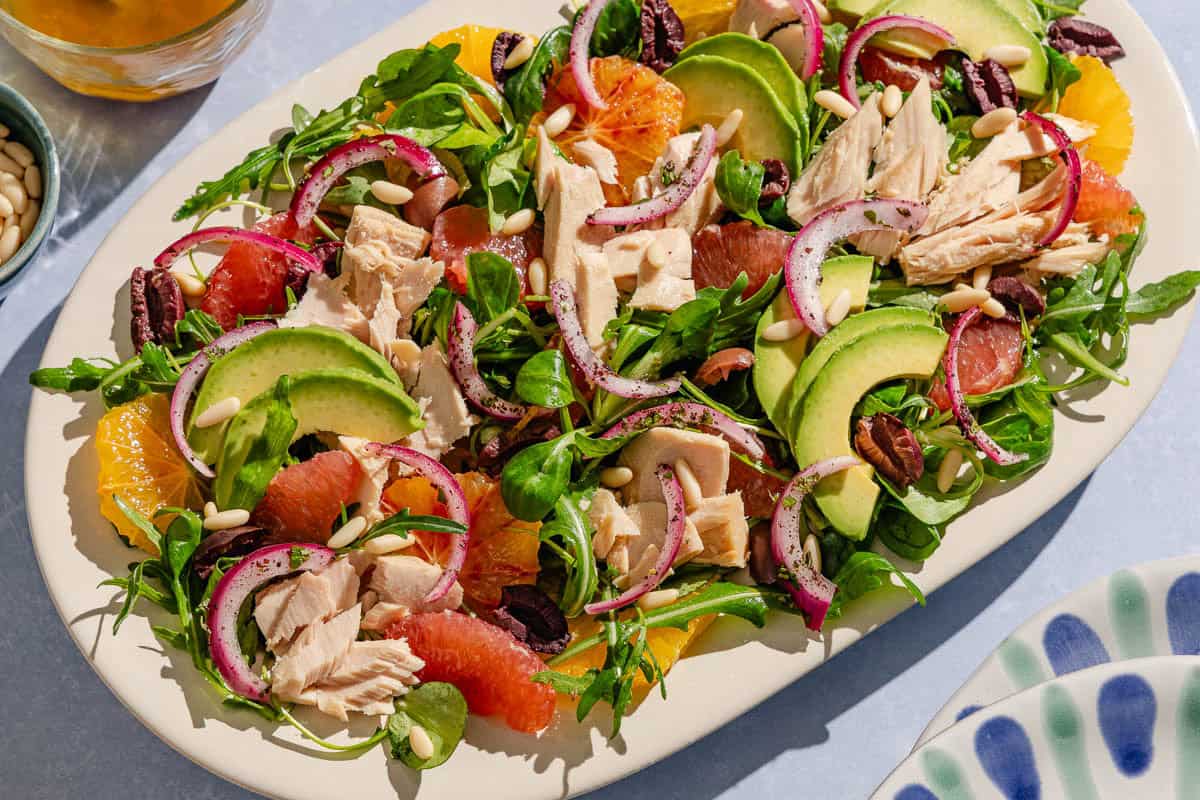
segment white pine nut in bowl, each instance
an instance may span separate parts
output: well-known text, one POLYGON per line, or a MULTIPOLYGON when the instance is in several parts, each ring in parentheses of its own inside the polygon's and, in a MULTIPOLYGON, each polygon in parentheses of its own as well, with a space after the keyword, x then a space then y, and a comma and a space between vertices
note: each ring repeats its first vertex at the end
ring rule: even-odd
POLYGON ((0 228, 6 235, 0 237, 0 301, 11 291, 26 266, 34 257, 50 232, 58 206, 60 173, 57 152, 49 129, 40 115, 27 100, 11 87, 0 82, 0 131, 6 134, 0 138, 0 208, 0 228))

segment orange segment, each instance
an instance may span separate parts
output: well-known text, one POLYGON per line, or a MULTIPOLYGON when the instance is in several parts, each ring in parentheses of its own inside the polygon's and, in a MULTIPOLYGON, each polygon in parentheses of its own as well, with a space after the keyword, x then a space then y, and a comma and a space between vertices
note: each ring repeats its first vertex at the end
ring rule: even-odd
POLYGON ((684 24, 687 44, 691 44, 704 37, 728 31, 730 19, 737 4, 737 0, 673 0, 672 6, 684 24))
MULTIPOLYGON (((98 485, 101 512, 131 544, 153 554, 158 552, 141 531, 129 521, 116 505, 112 495, 118 495, 127 503, 148 518, 164 506, 195 508, 202 503, 199 487, 191 470, 176 448, 169 432, 169 401, 165 395, 154 394, 143 396, 107 411, 98 426, 95 440, 99 464, 98 485)), ((160 518, 156 523, 163 530, 169 520, 160 518)))
POLYGON ((1072 61, 1082 74, 1081 79, 1067 88, 1059 105, 1058 113, 1074 119, 1087 122, 1097 127, 1096 134, 1080 147, 1087 157, 1098 164, 1110 175, 1116 176, 1121 173, 1132 148, 1134 137, 1134 125, 1130 107, 1130 99, 1118 82, 1113 71, 1099 59, 1089 56, 1073 56, 1072 61))
POLYGON ((493 84, 493 77, 491 67, 491 54, 495 38, 504 31, 500 29, 474 25, 465 25, 437 35, 430 40, 431 44, 442 47, 455 43, 461 45, 462 49, 456 60, 457 64, 465 70, 493 84))
MULTIPOLYGON (((664 673, 668 672, 694 642, 705 632, 715 619, 717 615, 708 615, 696 619, 689 623, 687 631, 669 627, 650 629, 647 634, 647 647, 655 656, 664 673)), ((602 643, 567 660, 553 665, 554 670, 575 676, 583 675, 588 669, 602 667, 606 649, 602 643)), ((590 636, 600 630, 600 623, 589 617, 571 619, 569 625, 574 638, 590 636)), ((641 703, 652 687, 639 672, 634 683, 634 697, 636 703, 641 703)))
MULTIPOLYGON (((566 103, 574 103, 577 111, 570 125, 555 141, 567 154, 574 155, 573 144, 589 138, 612 151, 617 161, 620 186, 604 185, 609 204, 623 204, 629 201, 634 181, 648 172, 671 138, 679 134, 684 106, 684 96, 681 90, 650 69, 619 56, 591 60, 591 72, 599 93, 608 102, 605 110, 591 109, 582 99, 569 69, 561 70, 550 80, 543 114, 548 115, 566 103)), ((540 122, 545 116, 538 116, 535 121, 540 122)))

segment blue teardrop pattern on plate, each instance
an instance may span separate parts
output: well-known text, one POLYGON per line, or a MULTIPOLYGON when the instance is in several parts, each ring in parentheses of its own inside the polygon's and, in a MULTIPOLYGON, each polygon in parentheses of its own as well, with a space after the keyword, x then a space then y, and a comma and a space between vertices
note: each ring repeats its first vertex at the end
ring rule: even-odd
POLYGON ((1111 660, 1106 648, 1094 630, 1078 616, 1071 614, 1060 614, 1049 622, 1043 636, 1043 648, 1055 674, 1059 676, 1109 662, 1111 660))
POLYGON ((963 707, 956 715, 955 721, 959 722, 983 709, 984 707, 980 705, 973 704, 963 707))
POLYGON ((1168 592, 1166 606, 1168 633, 1173 655, 1200 655, 1200 573, 1188 573, 1175 580, 1168 592))
POLYGON ((1012 717, 1000 716, 987 721, 978 728, 975 735, 975 749, 977 757, 984 771, 1007 800, 1041 800, 1041 783, 1031 742, 1024 728, 1012 717))
POLYGON ((935 795, 923 786, 916 784, 912 784, 901 789, 895 796, 895 800, 939 800, 935 795))
POLYGON ((1097 702, 1097 709, 1102 737, 1118 770, 1129 777, 1136 777, 1147 771, 1153 759, 1153 735, 1157 711, 1157 703, 1152 687, 1141 677, 1131 673, 1110 678, 1101 688, 1097 702))

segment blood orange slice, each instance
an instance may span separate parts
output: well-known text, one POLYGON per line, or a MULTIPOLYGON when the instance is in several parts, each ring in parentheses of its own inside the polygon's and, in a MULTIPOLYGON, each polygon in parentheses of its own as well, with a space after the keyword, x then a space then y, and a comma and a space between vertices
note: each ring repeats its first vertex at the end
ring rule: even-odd
POLYGON ((349 454, 337 450, 319 453, 309 460, 283 468, 271 481, 263 498, 253 512, 252 521, 271 531, 270 541, 275 542, 295 541, 324 543, 331 535, 333 526, 344 506, 353 502, 359 482, 363 476, 362 469, 349 454))
MULTIPOLYGON (((1014 320, 982 317, 962 334, 958 358, 958 367, 962 391, 967 395, 983 395, 1009 385, 1021 370, 1024 342, 1019 324, 1014 320)), ((942 411, 950 408, 949 393, 943 381, 935 384, 929 395, 942 411)))
POLYGON ((693 275, 697 288, 713 287, 728 288, 743 270, 748 274, 749 283, 742 296, 747 298, 756 291, 776 272, 781 270, 793 237, 785 232, 772 228, 760 228, 747 220, 729 224, 705 226, 694 238, 693 275))
POLYGON ((442 212, 434 222, 430 252, 431 257, 445 263, 447 279, 453 289, 461 294, 466 292, 466 272, 465 259, 471 253, 490 252, 507 258, 517 270, 520 281, 523 286, 526 269, 531 261, 542 254, 543 238, 540 228, 532 227, 522 234, 509 236, 490 233, 486 209, 460 205, 442 212))

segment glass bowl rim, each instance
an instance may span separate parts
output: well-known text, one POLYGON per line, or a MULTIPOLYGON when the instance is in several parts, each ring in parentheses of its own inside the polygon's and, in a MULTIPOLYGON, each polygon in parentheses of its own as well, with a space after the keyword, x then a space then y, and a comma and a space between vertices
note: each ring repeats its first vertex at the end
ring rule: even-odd
POLYGON ((186 42, 210 30, 249 4, 260 0, 233 0, 229 5, 216 15, 197 26, 168 38, 141 45, 122 47, 107 47, 79 44, 48 35, 23 23, 2 7, 0 7, 0 20, 24 34, 28 38, 46 46, 77 55, 98 56, 106 57, 144 54, 186 42))

